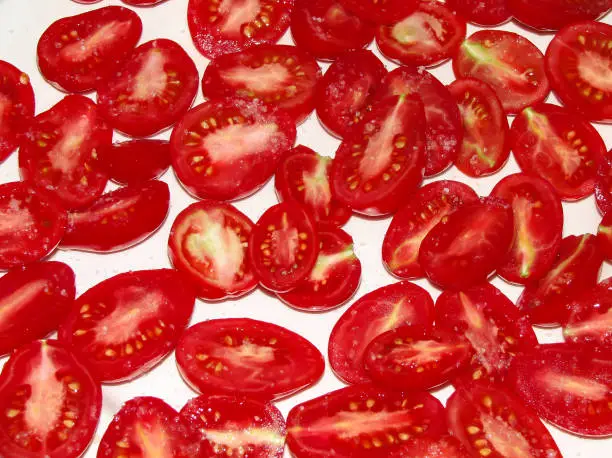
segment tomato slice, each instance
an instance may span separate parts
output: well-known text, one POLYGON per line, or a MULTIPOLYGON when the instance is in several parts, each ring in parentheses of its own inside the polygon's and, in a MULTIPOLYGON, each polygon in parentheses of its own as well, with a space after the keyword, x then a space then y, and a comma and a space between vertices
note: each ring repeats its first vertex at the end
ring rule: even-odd
POLYGON ((109 78, 128 57, 138 42, 142 32, 142 21, 136 13, 126 8, 115 6, 108 6, 73 16, 60 19, 51 24, 43 33, 37 45, 38 66, 44 78, 57 88, 69 92, 81 92, 93 90, 96 85, 109 78))
POLYGON ((285 292, 294 288, 307 278, 315 265, 319 251, 319 240, 315 225, 310 216, 300 206, 285 202, 269 208, 260 218, 253 230, 248 246, 251 265, 262 286, 274 292, 285 292))
POLYGON ((612 400, 612 359, 609 354, 595 354, 589 347, 564 344, 539 345, 532 352, 517 356, 512 366, 510 374, 510 382, 517 394, 543 418, 556 426, 578 435, 593 437, 608 437, 612 435, 612 411, 609 407, 612 400))
POLYGON ((377 289, 363 296, 344 312, 335 325, 330 336, 328 350, 329 361, 332 369, 337 377, 349 384, 364 383, 370 381, 363 364, 363 358, 368 344, 376 337, 388 331, 407 325, 430 329, 433 323, 434 312, 432 299, 428 292, 422 288, 410 282, 400 282, 377 289))
POLYGON ((425 159, 425 120, 422 104, 418 97, 402 95, 382 100, 373 106, 372 111, 366 115, 363 121, 350 135, 346 137, 336 152, 332 167, 331 181, 333 192, 337 199, 357 212, 365 215, 378 216, 394 213, 403 203, 407 195, 417 189, 422 182, 425 159))
POLYGON ((509 253, 504 262, 498 267, 497 272, 501 277, 510 282, 524 285, 539 279, 546 275, 555 260, 561 244, 564 217, 561 202, 551 185, 543 179, 520 173, 507 176, 499 181, 492 191, 490 195, 503 199, 512 204, 514 219, 514 239, 509 253))
POLYGON ((345 137, 353 130, 355 125, 361 123, 364 117, 371 109, 372 98, 381 85, 381 81, 387 73, 384 65, 370 50, 360 50, 344 54, 336 59, 324 74, 317 87, 315 101, 317 114, 320 121, 330 134, 340 137, 345 137))
POLYGON ((274 109, 257 101, 245 101, 234 99, 225 99, 206 102, 193 108, 185 116, 174 128, 170 141, 172 165, 179 180, 188 191, 196 197, 220 200, 232 200, 248 196, 260 188, 274 173, 282 157, 295 144, 296 132, 295 124, 286 112, 274 109))
POLYGON ((418 437, 410 439, 398 449, 391 452, 388 456, 390 458, 404 458, 408 457, 413 458, 468 458, 473 457, 463 447, 458 440, 451 436, 443 436, 437 439, 426 437, 418 437))
POLYGON ((518 300, 517 305, 525 315, 529 317, 532 324, 540 326, 557 326, 568 318, 567 304, 587 290, 595 286, 603 260, 603 254, 599 247, 595 236, 591 234, 584 234, 580 236, 569 236, 562 239, 558 255, 548 273, 537 282, 528 284, 518 300))
POLYGON ((415 392, 411 393, 386 391, 370 385, 357 385, 337 390, 293 407, 288 416, 287 423, 288 436, 287 442, 292 455, 307 458, 329 457, 330 449, 338 456, 359 458, 364 457, 381 458, 400 448, 402 443, 414 437, 437 437, 446 433, 446 425, 443 405, 427 392, 415 392))
POLYGON ((239 319, 219 319, 202 322, 190 327, 182 336, 177 347, 176 356, 178 368, 185 381, 197 392, 211 394, 244 395, 261 400, 277 400, 291 395, 316 383, 323 374, 325 366, 323 356, 309 341, 287 329, 265 322, 243 318, 239 319))
POLYGON ((509 114, 518 113, 526 107, 542 102, 548 95, 550 91, 549 83, 545 72, 544 57, 541 51, 526 38, 512 32, 497 30, 481 30, 468 37, 462 44, 456 57, 453 61, 453 68, 457 78, 473 78, 478 79, 488 84, 494 89, 502 104, 504 110, 509 114))
POLYGON ((508 140, 508 133, 509 129, 507 117, 504 112, 501 103, 494 90, 487 83, 471 78, 455 80, 448 88, 458 104, 463 123, 463 141, 454 163, 460 171, 469 176, 477 178, 495 173, 505 165, 510 153, 510 146, 508 140))
POLYGON ((610 9, 610 0, 507 0, 509 9, 514 18, 525 25, 538 30, 558 30, 566 25, 585 20, 594 20, 610 9))
POLYGON ((34 93, 28 75, 24 73, 9 63, 4 61, 0 60, 0 162, 4 161, 18 146, 34 115, 35 103, 34 93))
POLYGON ((464 19, 456 14, 445 4, 433 0, 420 2, 417 9, 394 24, 383 24, 378 27, 376 33, 376 41, 380 50, 385 56, 402 64, 429 67, 438 65, 449 59, 456 53, 466 36, 466 23, 464 19))
POLYGON ((32 264, 24 269, 15 269, 10 271, 0 279, 0 355, 4 355, 19 347, 37 339, 44 338, 59 326, 71 309, 75 296, 75 274, 69 266, 60 262, 44 262, 32 264))
POLYGON ((420 246, 418 260, 429 279, 435 284, 445 289, 459 290, 485 281, 501 264, 508 253, 513 241, 514 229, 512 206, 501 199, 489 197, 476 202, 464 205, 443 219, 427 233, 420 246))
POLYGON ((197 93, 198 81, 198 72, 193 61, 180 45, 168 39, 158 39, 139 45, 131 54, 123 66, 110 78, 97 87, 97 100, 104 115, 116 130, 130 136, 150 136, 173 125, 188 111, 197 93))
POLYGON ((341 305, 350 299, 355 293, 359 285, 361 277, 361 264, 354 251, 352 237, 341 229, 329 224, 318 225, 318 236, 320 243, 320 250, 315 264, 310 273, 304 281, 288 292, 276 294, 279 298, 289 305, 299 310, 308 311, 327 311, 341 305))
POLYGON ((436 326, 442 330, 454 333, 470 342, 475 352, 469 368, 459 379, 503 382, 510 364, 516 354, 530 349, 538 343, 535 334, 528 320, 520 314, 512 302, 490 283, 483 284, 456 292, 444 291, 436 302, 436 326))
POLYGON ((230 204, 212 201, 202 201, 190 205, 178 215, 172 226, 168 242, 170 258, 173 266, 190 278, 196 287, 197 296, 209 300, 218 300, 230 297, 238 297, 252 291, 258 283, 249 261, 248 245, 253 225, 250 219, 230 204))
POLYGON ((103 195, 91 205, 81 210, 69 213, 65 236, 61 239, 60 247, 70 249, 106 253, 118 251, 137 245, 154 233, 163 223, 169 210, 170 200, 170 192, 166 183, 155 180, 138 185, 124 187, 103 195))
POLYGON ((141 139, 114 144, 100 151, 102 163, 110 178, 121 185, 137 185, 160 177, 169 168, 171 160, 169 142, 161 140, 141 139))
POLYGON ((418 4, 418 0, 386 0, 382 1, 376 0, 337 0, 350 11, 366 20, 382 24, 392 23, 402 19, 415 10, 418 4))
POLYGON ((386 268, 395 276, 408 279, 421 277, 425 275, 418 260, 419 249, 424 238, 440 221, 458 208, 467 203, 477 202, 478 196, 468 185, 456 181, 442 180, 430 183, 417 190, 410 198, 402 209, 395 214, 385 236, 382 248, 382 258, 386 268))
POLYGON ((470 22, 477 25, 486 26, 494 26, 499 25, 507 21, 512 17, 508 7, 508 0, 446 0, 446 4, 470 22))
POLYGON ((598 228, 597 237, 598 242, 601 249, 602 249, 605 260, 612 260, 612 212, 605 214, 598 228))
POLYGON ((54 340, 32 342, 13 353, 2 370, 0 378, 0 411, 4 412, 0 417, 0 455, 4 458, 75 458, 80 457, 89 444, 94 434, 101 413, 102 395, 100 384, 94 380, 83 364, 71 353, 54 340))
POLYGON ((605 157, 602 157, 599 164, 595 181, 595 197, 598 209, 605 215, 612 210, 612 150, 610 150, 605 157))
POLYGON ((19 154, 19 166, 22 179, 31 181, 36 188, 55 195, 68 210, 83 207, 91 203, 101 195, 107 182, 107 177, 102 168, 98 158, 98 151, 112 143, 112 129, 105 123, 96 104, 86 97, 78 95, 70 95, 63 99, 49 110, 35 117, 20 147, 19 154))
POLYGON ((190 286, 181 274, 173 269, 128 272, 114 276, 92 287, 78 298, 71 313, 59 329, 59 339, 87 363, 96 378, 104 382, 112 383, 130 380, 150 370, 172 351, 182 332, 188 325, 195 302, 195 296, 190 286))
POLYGON ((281 413, 272 403, 239 397, 220 395, 205 395, 190 400, 180 412, 181 417, 185 418, 201 432, 202 451, 207 453, 205 457, 246 456, 254 458, 282 458, 284 450, 286 431, 285 421, 281 413))
POLYGON ((529 408, 514 394, 499 385, 476 382, 460 385, 447 402, 448 420, 451 432, 473 456, 496 458, 563 458, 554 440, 535 412, 529 408))

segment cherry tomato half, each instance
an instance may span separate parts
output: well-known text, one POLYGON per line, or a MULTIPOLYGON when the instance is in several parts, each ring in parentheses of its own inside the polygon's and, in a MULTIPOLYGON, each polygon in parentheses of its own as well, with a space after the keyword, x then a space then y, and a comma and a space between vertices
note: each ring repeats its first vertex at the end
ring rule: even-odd
POLYGON ((483 26, 495 26, 503 23, 507 21, 512 17, 508 7, 508 0, 446 0, 446 4, 456 11, 471 23, 483 26))
POLYGON ((513 17, 522 23, 537 30, 557 30, 566 25, 580 21, 590 19, 595 20, 609 9, 611 5, 609 0, 507 0, 509 9, 513 17))
POLYGON ((169 168, 171 161, 169 142, 161 140, 141 139, 114 144, 100 151, 101 161, 105 170, 108 174, 110 179, 122 185, 137 185, 158 178, 169 168))
POLYGON ((4 61, 0 60, 0 162, 7 158, 19 144, 23 135, 26 131, 34 115, 35 101, 34 93, 28 75, 24 73, 9 63, 4 61))

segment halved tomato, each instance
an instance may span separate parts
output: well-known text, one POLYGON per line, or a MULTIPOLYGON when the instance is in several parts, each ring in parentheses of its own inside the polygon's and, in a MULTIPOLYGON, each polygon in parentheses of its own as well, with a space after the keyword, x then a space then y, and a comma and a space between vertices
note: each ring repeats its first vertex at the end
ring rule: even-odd
POLYGON ((179 213, 172 226, 168 240, 169 254, 173 266, 191 279, 196 288, 197 295, 207 300, 218 300, 230 297, 238 297, 251 291, 257 286, 257 280, 250 265, 248 247, 253 224, 250 219, 230 204, 212 201, 203 201, 192 204, 179 213))
POLYGON ((471 78, 455 80, 448 88, 458 104, 462 119, 464 132, 462 144, 454 163, 460 171, 469 176, 477 178, 495 173, 505 165, 510 153, 510 146, 508 140, 508 133, 509 129, 507 117, 503 110, 501 103, 494 90, 487 83, 471 78))
POLYGON ((426 290, 410 282, 400 282, 377 289, 363 296, 344 312, 335 325, 330 336, 328 350, 329 361, 332 369, 337 377, 349 384, 364 383, 370 381, 363 364, 363 358, 367 345, 376 337, 390 330, 409 325, 423 328, 428 330, 432 327, 434 315, 433 300, 426 290))
POLYGON ((595 180, 595 197, 597 206, 600 212, 604 214, 604 215, 612 211, 612 150, 610 150, 605 157, 601 157, 595 180))
POLYGON ((0 355, 4 355, 19 347, 37 339, 43 338, 56 329, 65 318, 70 311, 75 297, 75 274, 69 266, 60 262, 41 262, 29 266, 24 269, 13 269, 0 278, 0 355))
POLYGON ((536 347, 532 352, 517 356, 512 365, 509 380, 516 393, 544 419, 557 426, 578 435, 592 437, 608 437, 612 435, 612 411, 609 406, 612 401, 612 356, 608 353, 595 353, 589 346, 574 346, 567 344, 550 344, 536 347))
POLYGON ((418 278, 425 275, 418 261, 418 256, 421 243, 430 230, 451 213, 464 204, 476 202, 478 198, 477 194, 467 185, 459 182, 447 180, 442 180, 430 183, 417 190, 410 198, 402 209, 395 214, 385 235, 382 248, 382 258, 386 268, 394 275, 400 278, 418 278))
POLYGON ((470 366, 459 378, 469 380, 479 380, 503 382, 510 364, 516 354, 530 349, 538 343, 535 334, 528 320, 523 317, 511 301, 500 291, 491 284, 483 284, 456 292, 444 291, 436 302, 436 327, 456 334, 467 339, 475 350, 470 366))
POLYGON ((320 250, 315 264, 310 273, 305 280, 288 292, 276 294, 280 299, 296 309, 306 311, 326 311, 341 305, 350 299, 356 291, 359 285, 361 277, 361 264, 354 251, 352 237, 341 229, 330 224, 320 224, 317 229, 320 246, 320 250))
POLYGON ((197 93, 198 79, 198 72, 194 63, 182 47, 173 41, 165 39, 158 39, 142 44, 133 50, 126 62, 113 76, 97 87, 97 98, 101 111, 114 128, 129 136, 149 136, 169 127, 178 121, 189 109, 197 93))
POLYGON ((427 392, 398 392, 386 391, 367 384, 344 388, 297 405, 288 413, 287 426, 288 434, 287 443, 291 452, 294 456, 306 458, 317 458, 330 457, 330 450, 335 456, 357 458, 368 457, 379 458, 386 457, 413 437, 438 437, 446 433, 446 424, 443 405, 427 392))
POLYGON ((388 458, 404 458, 408 457, 413 458, 468 458, 473 457, 463 447, 458 440, 451 436, 443 436, 437 439, 417 436, 410 439, 398 449, 389 453, 388 458))
POLYGON ((507 281, 519 284, 528 284, 544 276, 549 270, 556 258, 561 243, 564 218, 561 202, 555 191, 549 183, 538 177, 520 173, 507 176, 499 181, 492 191, 491 195, 505 200, 512 205, 514 217, 514 237, 510 252, 497 269, 497 273, 507 281))
POLYGON ((597 238, 599 243, 600 248, 602 249, 605 260, 612 261, 612 212, 608 212, 603 218, 598 228, 597 234, 597 238))
POLYGON ((85 366, 70 352, 54 340, 32 342, 13 353, 2 370, 0 377, 0 454, 4 458, 77 458, 82 455, 92 439, 100 416, 102 401, 101 386, 90 374, 85 366))
POLYGON ((69 92, 81 92, 93 90, 98 84, 110 77, 127 58, 140 39, 142 31, 142 21, 136 13, 126 8, 115 6, 108 6, 58 20, 52 23, 43 33, 38 42, 37 50, 38 66, 44 78, 57 88, 69 92))
POLYGON ((127 381, 147 372, 171 352, 190 319, 195 301, 194 291, 178 271, 167 269, 136 271, 120 274, 105 280, 91 288, 78 298, 71 313, 61 327, 58 334, 60 340, 86 362, 97 379, 107 383, 127 381))
POLYGON ((180 415, 188 420, 201 434, 202 451, 208 457, 246 456, 254 458, 282 458, 284 450, 286 431, 285 421, 280 411, 270 402, 262 402, 246 398, 220 395, 205 395, 190 400, 181 410, 180 415))
POLYGON ((529 408, 514 394, 500 385, 476 382, 460 385, 447 401, 447 412, 450 431, 474 457, 505 458, 563 458, 554 440, 535 412, 529 408))
POLYGON ((107 182, 107 175, 102 169, 98 156, 98 151, 112 143, 112 130, 103 119, 98 106, 88 98, 78 95, 70 95, 61 100, 49 110, 36 116, 20 146, 19 155, 19 166, 22 179, 30 181, 36 188, 55 195, 67 209, 76 209, 90 204, 101 195, 107 182))
POLYGON ((457 78, 475 78, 489 84, 495 91, 500 100, 505 111, 509 114, 518 113, 526 107, 542 102, 548 95, 550 91, 549 83, 546 75, 543 54, 537 47, 526 38, 513 32, 498 30, 481 30, 468 37, 462 44, 457 55, 453 60, 453 68, 457 78))
POLYGON ((446 5, 435 0, 420 2, 417 9, 393 24, 378 26, 376 33, 376 42, 383 55, 402 64, 418 66, 436 66, 449 59, 455 54, 466 36, 466 23, 464 19, 456 14, 446 5))
POLYGON ((161 140, 147 139, 141 139, 114 144, 100 151, 101 161, 105 170, 108 174, 110 179, 122 185, 137 185, 158 178, 169 168, 171 160, 169 142, 161 140))
POLYGON ((174 128, 170 141, 172 165, 177 177, 186 189, 196 197, 220 200, 232 200, 247 196, 255 192, 272 176, 282 157, 295 144, 296 132, 295 123, 285 111, 276 109, 257 101, 247 101, 235 99, 226 99, 206 102, 191 109, 174 128))
POLYGON ((215 319, 199 323, 189 328, 180 339, 176 352, 177 365, 182 376, 192 389, 200 393, 214 394, 243 395, 257 399, 276 400, 289 396, 316 383, 323 374, 325 366, 323 356, 310 342, 292 331, 270 323, 243 318, 239 319, 215 319))
POLYGON ((170 192, 167 184, 161 181, 153 180, 142 184, 121 188, 103 195, 88 207, 81 210, 69 213, 65 234, 60 243, 60 248, 107 253, 122 250, 141 243, 158 229, 164 221, 168 212, 170 203, 170 192))
POLYGON ((559 251, 554 263, 546 275, 536 282, 528 284, 518 300, 517 305, 520 309, 529 319, 533 325, 546 326, 557 326, 565 321, 568 313, 567 304, 587 290, 595 286, 603 260, 603 254, 599 247, 595 236, 591 234, 584 234, 580 236, 569 236, 562 239, 559 251))
POLYGON ((34 115, 35 103, 34 93, 28 75, 24 73, 9 63, 4 61, 0 60, 0 162, 7 158, 18 146, 34 115))
POLYGON ((371 21, 382 24, 386 24, 398 21, 410 14, 418 6, 418 0, 339 0, 346 8, 365 20, 371 21))
POLYGON ((447 5, 456 11, 471 23, 483 26, 495 26, 503 23, 507 21, 512 17, 508 7, 508 0, 446 0, 447 5))
POLYGON ((509 9, 514 18, 524 24, 538 30, 557 30, 566 25, 590 19, 595 20, 609 9, 611 5, 609 0, 507 0, 509 9))

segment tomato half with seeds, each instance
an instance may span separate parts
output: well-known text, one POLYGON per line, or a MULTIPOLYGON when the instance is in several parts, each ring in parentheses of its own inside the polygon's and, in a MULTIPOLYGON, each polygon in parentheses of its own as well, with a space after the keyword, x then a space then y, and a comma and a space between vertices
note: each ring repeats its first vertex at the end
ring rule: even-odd
POLYGON ((34 93, 28 75, 24 73, 9 63, 4 61, 0 60, 0 162, 7 158, 19 144, 23 135, 26 131, 34 115, 35 103, 34 93))
POLYGON ((597 234, 597 238, 600 248, 602 249, 605 260, 612 260, 612 212, 605 214, 598 228, 597 234))
POLYGON ((174 128, 170 141, 172 166, 181 184, 195 197, 219 200, 233 200, 248 196, 263 186, 266 181, 273 175, 282 157, 295 144, 296 132, 295 123, 285 111, 275 109, 258 101, 248 101, 236 99, 222 99, 203 103, 190 110, 174 128))
POLYGON ((4 458, 77 458, 82 455, 92 439, 100 416, 102 401, 101 386, 90 374, 85 366, 74 355, 55 340, 32 342, 13 353, 2 370, 0 377, 0 454, 4 458))
POLYGON ((467 185, 460 182, 448 180, 442 180, 430 183, 418 189, 394 216, 384 238, 382 249, 382 258, 386 268, 395 276, 406 279, 423 277, 425 275, 419 262, 418 257, 421 244, 426 235, 444 218, 464 204, 476 202, 478 197, 474 190, 467 185))
POLYGON ((557 30, 566 25, 585 20, 595 20, 612 7, 609 0, 507 0, 509 9, 515 19, 528 26, 537 30, 557 30))
POLYGON ((110 179, 122 185, 137 185, 160 177, 169 168, 171 161, 169 142, 161 140, 147 139, 138 139, 114 144, 100 151, 101 161, 110 179))
POLYGON ((139 41, 142 31, 142 21, 136 13, 126 8, 115 6, 108 6, 73 16, 60 19, 51 24, 43 33, 38 43, 37 50, 38 66, 44 78, 57 88, 69 92, 81 92, 93 90, 99 83, 110 77, 127 58, 139 41))
POLYGON ((462 16, 471 23, 483 26, 494 26, 499 25, 507 21, 512 17, 508 7, 508 0, 446 0, 446 4, 462 16))
POLYGON ((398 449, 391 452, 388 456, 390 458, 404 458, 408 457, 413 458, 470 458, 471 456, 463 447, 458 440, 451 436, 447 435, 436 439, 427 437, 415 437, 410 439, 398 449))
POLYGON ((257 286, 257 280, 249 261, 248 246, 253 224, 249 218, 230 204, 212 201, 202 201, 190 205, 179 214, 173 223, 168 241, 170 259, 174 267, 191 279, 199 297, 208 300, 218 300, 230 297, 238 297, 251 291, 257 286))
POLYGON ((184 380, 197 392, 211 394, 242 395, 257 399, 275 400, 289 396, 316 383, 323 374, 325 366, 323 356, 310 342, 292 331, 273 324, 249 319, 219 319, 202 322, 190 327, 182 336, 177 347, 176 356, 178 368, 184 380))
POLYGON ((112 130, 103 119, 98 106, 88 98, 78 95, 69 95, 48 110, 35 117, 19 149, 19 166, 22 179, 30 181, 36 188, 55 195, 67 209, 76 209, 90 204, 101 195, 107 182, 107 176, 99 162, 98 151, 112 143, 112 130))
POLYGON ((347 9, 365 20, 371 21, 376 23, 385 24, 395 22, 410 14, 418 6, 418 0, 386 0, 382 1, 376 0, 339 0, 347 9))
POLYGON ((496 458, 517 458, 521 457, 544 458, 563 458, 552 436, 533 410, 524 405, 520 398, 500 385, 472 382, 458 387, 447 402, 447 412, 450 431, 473 456, 496 458))
POLYGON ((130 380, 150 370, 172 351, 182 333, 189 323, 195 302, 194 291, 178 271, 167 269, 127 272, 107 279, 89 289, 78 298, 71 313, 61 327, 58 334, 60 340, 86 362, 96 378, 107 383, 115 383, 130 380))
POLYGON ((511 114, 518 113, 526 107, 542 102, 548 95, 550 91, 549 81, 546 75, 543 54, 535 45, 526 38, 512 32, 497 30, 481 30, 468 37, 461 45, 457 54, 453 61, 453 69, 457 78, 474 78, 489 84, 495 91, 501 102, 506 113, 511 114))
POLYGON ((607 153, 607 155, 601 158, 597 170, 595 181, 595 198, 598 209, 604 215, 612 211, 612 150, 607 153))
POLYGON ((150 136, 173 125, 188 111, 197 93, 198 79, 198 72, 193 61, 180 45, 173 41, 165 39, 158 39, 142 44, 132 51, 129 57, 113 76, 97 87, 97 101, 105 117, 115 129, 129 136, 141 137, 150 136))
POLYGON ((410 282, 400 282, 377 289, 363 296, 344 312, 335 325, 331 333, 328 346, 328 354, 331 367, 337 377, 343 381, 351 384, 364 383, 370 381, 363 365, 363 358, 367 345, 376 337, 388 331, 404 326, 414 326, 429 330, 433 324, 434 312, 432 298, 426 290, 410 282))

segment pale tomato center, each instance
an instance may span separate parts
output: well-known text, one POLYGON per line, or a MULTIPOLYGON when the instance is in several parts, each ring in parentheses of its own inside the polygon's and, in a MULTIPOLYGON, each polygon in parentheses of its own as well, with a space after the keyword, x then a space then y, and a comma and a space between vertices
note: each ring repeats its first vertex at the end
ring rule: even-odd
POLYGON ((483 211, 478 211, 473 214, 473 218, 469 225, 464 228, 452 241, 448 247, 446 255, 450 257, 453 256, 460 257, 470 254, 474 248, 486 244, 491 245, 486 235, 494 232, 494 227, 498 225, 498 222, 483 211))
POLYGON ((231 449, 236 449, 240 447, 247 448, 247 445, 267 447, 283 447, 285 441, 284 437, 271 428, 264 428, 251 427, 236 429, 225 428, 221 430, 209 429, 205 429, 203 432, 205 438, 213 443, 228 447, 231 449))
POLYGON ((515 197, 513 201, 513 206, 515 217, 515 223, 517 231, 518 242, 514 245, 520 260, 520 274, 522 278, 528 278, 531 274, 531 270, 536 259, 537 250, 533 242, 533 237, 529 231, 529 223, 532 217, 532 207, 535 205, 525 198, 515 197))
POLYGON ((268 63, 256 68, 248 66, 236 66, 220 72, 221 78, 232 86, 243 87, 258 94, 267 94, 271 93, 284 92, 291 78, 291 76, 287 68, 282 63, 268 63))
POLYGON ((241 27, 245 24, 252 22, 259 14, 261 10, 261 5, 260 0, 222 0, 218 8, 218 10, 222 17, 222 22, 220 26, 221 32, 226 35, 233 36, 240 35, 241 27))
POLYGON ((15 231, 23 232, 27 232, 34 229, 34 219, 28 208, 22 208, 22 203, 18 200, 14 198, 11 198, 7 206, 1 209, 0 210, 0 236, 5 237, 14 235, 15 231))
POLYGON ((99 28, 90 35, 83 39, 65 46, 60 52, 61 57, 66 60, 74 62, 82 62, 97 55, 101 51, 112 46, 116 43, 122 41, 129 31, 131 26, 131 21, 112 21, 99 28))
POLYGON ((95 212, 90 211, 76 212, 70 213, 69 218, 72 223, 92 223, 107 220, 115 215, 122 213, 127 213, 131 207, 135 206, 139 202, 140 198, 138 195, 130 198, 114 202, 110 201, 103 206, 96 208, 95 212))
POLYGON ((134 101, 141 101, 145 102, 162 95, 167 87, 168 76, 164 69, 167 59, 163 52, 159 49, 153 48, 143 57, 142 66, 134 78, 134 86, 129 98, 134 101))
POLYGON ((592 51, 585 51, 580 53, 577 68, 581 79, 593 87, 602 91, 603 92, 612 93, 612 59, 603 57, 600 53, 592 51))
POLYGON ((490 67, 494 73, 495 77, 518 86, 526 86, 530 85, 530 79, 528 71, 522 72, 505 62, 503 58, 506 51, 510 53, 513 51, 508 51, 506 46, 500 45, 494 48, 487 47, 480 43, 468 40, 465 40, 461 46, 463 50, 470 59, 475 67, 490 67))
POLYGON ((304 191, 305 195, 304 200, 310 206, 321 211, 325 211, 329 214, 329 208, 332 198, 330 186, 327 174, 328 165, 330 160, 329 158, 320 158, 317 162, 317 164, 313 171, 304 171, 302 177, 305 187, 304 191))
POLYGON ((277 265, 288 266, 295 264, 296 252, 299 246, 299 236, 297 228, 289 226, 288 215, 283 213, 281 224, 281 228, 273 231, 271 235, 271 240, 275 255, 274 261, 277 265))
POLYGON ((274 149, 276 144, 283 140, 283 134, 279 129, 277 125, 273 123, 267 123, 263 124, 238 124, 228 125, 209 134, 202 141, 202 145, 205 149, 213 165, 216 164, 225 164, 229 165, 249 157, 261 154, 261 152, 270 149, 274 149))
POLYGON ((347 13, 340 3, 334 2, 328 9, 325 13, 324 18, 324 22, 333 26, 340 26, 345 23, 352 20, 352 16, 347 13))
POLYGON ((456 348, 455 346, 431 340, 423 340, 408 344, 408 343, 395 347, 388 353, 388 357, 393 361, 398 364, 411 367, 415 365, 419 366, 434 362, 440 361, 444 355, 450 354, 456 348))
POLYGON ((37 280, 26 284, 14 291, 9 295, 4 297, 0 302, 0 327, 5 329, 13 327, 15 325, 10 321, 16 313, 20 311, 21 307, 26 304, 32 303, 41 293, 48 291, 48 282, 45 280, 37 280))
POLYGON ((558 283, 566 280, 570 280, 572 278, 567 278, 566 272, 572 264, 582 253, 585 248, 588 237, 583 235, 578 245, 574 251, 565 259, 555 267, 552 268, 549 272, 542 280, 538 288, 540 292, 546 295, 554 291, 557 287, 558 283))
POLYGON ((72 174, 78 167, 81 159, 81 155, 85 153, 81 151, 81 146, 88 138, 91 132, 92 125, 92 121, 88 115, 83 115, 77 119, 62 126, 62 137, 47 154, 50 161, 52 168, 65 174, 72 174))
POLYGON ((606 400, 610 389, 604 384, 598 382, 585 377, 576 376, 557 373, 552 370, 545 369, 537 375, 539 381, 546 389, 549 394, 552 390, 557 397, 565 397, 569 395, 577 397, 580 399, 586 399, 590 401, 602 401, 606 400))
POLYGON ((590 336, 596 338, 602 336, 612 336, 612 307, 607 312, 593 316, 587 320, 581 322, 569 323, 563 332, 566 337, 583 337, 590 336))
POLYGON ((135 444, 139 447, 142 458, 172 458, 175 456, 171 439, 168 435, 163 425, 156 422, 153 424, 142 424, 138 421, 134 427, 132 436, 135 444))
POLYGON ((259 345, 244 341, 241 345, 229 347, 230 346, 216 346, 212 352, 212 356, 224 361, 234 368, 243 368, 253 373, 252 378, 258 378, 265 370, 263 365, 274 362, 276 357, 274 347, 259 345))
POLYGON ((334 267, 344 262, 355 259, 355 256, 352 247, 351 247, 339 252, 331 254, 319 254, 316 263, 311 272, 309 279, 313 282, 321 282, 328 279, 334 267))
POLYGON ((400 44, 406 46, 412 46, 417 45, 421 53, 425 49, 437 50, 441 48, 440 44, 444 41, 446 33, 445 27, 438 18, 423 11, 417 11, 394 25, 391 30, 392 37, 400 44))
POLYGON ((531 452, 531 448, 528 439, 514 428, 498 417, 493 417, 487 414, 481 414, 480 418, 483 425, 483 431, 487 439, 499 455, 508 458, 534 458, 531 452))

